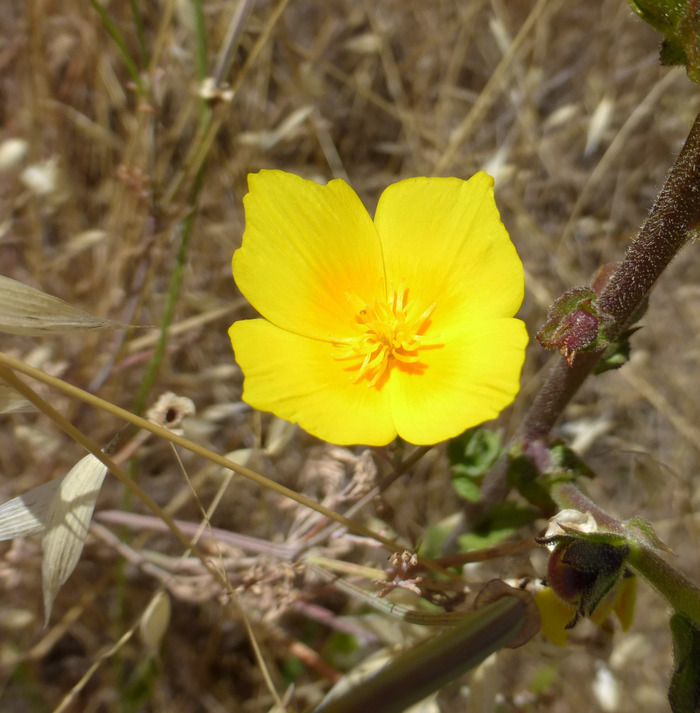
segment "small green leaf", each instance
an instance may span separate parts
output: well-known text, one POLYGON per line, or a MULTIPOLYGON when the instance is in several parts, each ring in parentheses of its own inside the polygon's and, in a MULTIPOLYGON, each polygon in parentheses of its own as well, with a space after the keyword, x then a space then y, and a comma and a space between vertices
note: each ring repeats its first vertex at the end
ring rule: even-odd
POLYGON ((460 497, 468 502, 478 502, 480 498, 480 490, 481 480, 484 475, 493 465, 502 453, 502 446, 499 434, 486 428, 480 426, 468 430, 448 443, 448 456, 450 460, 452 471, 453 486, 460 497))
POLYGON ((549 512, 556 510, 554 503, 549 494, 549 488, 542 480, 536 465, 530 457, 524 454, 519 454, 509 458, 507 477, 510 485, 519 491, 524 498, 544 512, 549 512))
POLYGON ((502 446, 499 434, 486 428, 480 426, 468 430, 457 438, 451 440, 448 444, 448 454, 453 470, 453 474, 457 476, 467 475, 473 477, 483 476, 493 465, 501 454, 502 446))
POLYGON ((639 326, 625 331, 614 341, 607 347, 598 363, 594 369, 594 374, 598 375, 610 370, 618 369, 629 360, 631 351, 630 338, 634 332, 639 331, 639 326))
POLYGON ((539 517, 539 513, 531 508, 509 502, 496 505, 490 512, 489 516, 479 527, 476 531, 462 535, 458 539, 460 550, 464 552, 490 547, 500 543, 522 526, 529 524, 539 517))
POLYGON ((690 80, 700 83, 700 0, 629 0, 632 9, 645 21, 664 35, 660 56, 663 65, 685 65, 690 80))
POLYGON ((566 444, 561 442, 556 442, 550 447, 551 464, 547 471, 548 476, 556 474, 562 475, 564 470, 570 477, 564 478, 560 480, 569 480, 575 477, 593 477, 594 473, 591 468, 587 465, 573 449, 566 444))
POLYGON ((434 524, 428 526, 425 530, 418 549, 418 554, 425 559, 433 559, 443 555, 443 545, 446 539, 451 536, 460 520, 459 514, 455 513, 434 524))
POLYGON ((467 475, 463 477, 453 477, 452 483, 459 497, 468 502, 474 503, 479 501, 480 497, 480 484, 467 475))
POLYGON ((470 552, 493 547, 501 543, 515 532, 515 528, 506 528, 501 530, 493 530, 483 534, 475 533, 466 533, 459 536, 458 541, 459 552, 470 552))

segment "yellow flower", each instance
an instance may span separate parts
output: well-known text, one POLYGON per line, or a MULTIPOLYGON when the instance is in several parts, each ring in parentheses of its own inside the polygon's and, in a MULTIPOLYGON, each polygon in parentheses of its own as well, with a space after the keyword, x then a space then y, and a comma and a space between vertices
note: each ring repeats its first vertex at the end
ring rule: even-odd
POLYGON ((241 248, 233 256, 233 273, 239 289, 264 318, 236 322, 229 331, 236 358, 244 373, 243 399, 252 406, 297 423, 317 437, 336 444, 386 445, 398 435, 413 444, 432 444, 454 436, 498 414, 517 394, 527 336, 523 322, 513 318, 523 299, 524 278, 522 265, 499 216, 493 197, 493 179, 482 172, 465 181, 454 178, 411 178, 389 186, 382 194, 373 221, 354 191, 343 180, 333 180, 324 186, 275 169, 248 176, 250 193, 244 198, 246 227, 241 248))
MULTIPOLYGON (((561 647, 566 645, 568 631, 567 626, 575 618, 578 606, 564 601, 549 587, 544 587, 535 592, 534 597, 540 613, 543 635, 552 643, 561 647)), ((625 576, 620 581, 603 599, 593 611, 590 618, 598 627, 609 632, 608 618, 612 613, 617 618, 623 631, 628 631, 633 621, 636 600, 637 576, 625 576)))

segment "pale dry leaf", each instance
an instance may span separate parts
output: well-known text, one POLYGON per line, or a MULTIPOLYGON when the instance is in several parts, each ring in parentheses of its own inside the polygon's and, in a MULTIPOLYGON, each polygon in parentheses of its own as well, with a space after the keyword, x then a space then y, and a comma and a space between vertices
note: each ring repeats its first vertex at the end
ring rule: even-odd
POLYGON ((43 531, 48 520, 51 501, 64 476, 34 488, 0 506, 0 540, 5 540, 24 537, 43 531))
POLYGON ((94 330, 120 327, 124 326, 106 319, 96 317, 57 298, 22 283, 0 275, 0 331, 16 335, 39 336, 73 331, 94 330))
POLYGON ((61 171, 57 159, 50 159, 46 161, 28 166, 21 174, 20 179, 25 186, 35 195, 41 197, 46 197, 56 193, 59 189, 61 182, 61 171))
POLYGON ((43 551, 42 574, 45 614, 45 620, 48 622, 54 600, 58 591, 72 573, 80 558, 97 497, 108 468, 91 453, 79 461, 66 475, 62 477, 51 501, 42 543, 43 551))
POLYGON ((28 412, 36 410, 33 404, 26 399, 18 392, 0 378, 0 414, 18 413, 23 412, 28 412))
POLYGON ((160 591, 154 595, 141 618, 139 625, 140 638, 152 654, 156 653, 161 641, 169 626, 171 615, 171 602, 169 594, 165 591, 160 591))
POLYGON ((24 159, 28 150, 28 143, 22 139, 12 138, 4 141, 0 144, 0 172, 8 171, 21 163, 24 159))

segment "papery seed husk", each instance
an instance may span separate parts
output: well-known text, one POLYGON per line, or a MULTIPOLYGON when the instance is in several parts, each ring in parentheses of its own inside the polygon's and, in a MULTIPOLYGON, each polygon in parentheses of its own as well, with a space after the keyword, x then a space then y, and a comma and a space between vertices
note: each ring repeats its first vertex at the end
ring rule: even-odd
POLYGON ((43 547, 42 571, 45 617, 48 622, 54 600, 58 591, 72 573, 80 558, 98 494, 108 468, 91 453, 80 461, 62 478, 49 507, 49 514, 42 543, 43 547))
POLYGON ((171 602, 169 594, 165 590, 155 594, 141 618, 139 625, 140 638, 152 654, 156 652, 164 635, 169 627, 171 615, 171 602))
POLYGON ((43 531, 48 520, 51 503, 63 477, 62 477, 40 485, 5 503, 0 506, 0 540, 5 540, 29 536, 43 531))
POLYGON ((19 413, 35 411, 36 407, 13 388, 0 378, 0 414, 19 413))
POLYGON ((106 319, 94 316, 55 297, 10 278, 0 276, 0 331, 16 335, 39 336, 64 332, 118 328, 124 326, 106 319))

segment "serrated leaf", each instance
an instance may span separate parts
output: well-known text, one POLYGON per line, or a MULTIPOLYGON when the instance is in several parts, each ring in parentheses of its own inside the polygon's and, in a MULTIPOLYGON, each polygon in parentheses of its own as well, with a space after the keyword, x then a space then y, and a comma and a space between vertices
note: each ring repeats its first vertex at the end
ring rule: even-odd
POLYGON ((108 468, 93 455, 89 454, 80 461, 60 480, 50 504, 46 527, 42 542, 43 551, 42 572, 45 618, 48 623, 54 600, 58 591, 72 573, 80 558, 94 509, 95 503, 108 468))
POLYGON ((124 326, 112 321, 94 316, 59 299, 15 280, 0 275, 0 331, 16 335, 39 336, 66 332, 118 328, 124 326))

